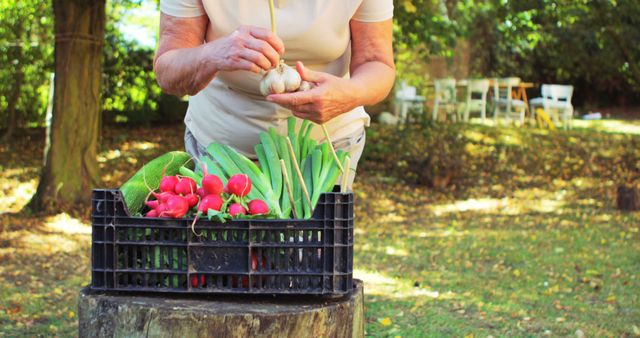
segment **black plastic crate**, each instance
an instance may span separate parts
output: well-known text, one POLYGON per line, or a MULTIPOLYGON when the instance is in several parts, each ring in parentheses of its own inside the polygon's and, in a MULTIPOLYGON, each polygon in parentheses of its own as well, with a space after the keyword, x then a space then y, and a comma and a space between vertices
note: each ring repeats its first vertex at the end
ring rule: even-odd
POLYGON ((171 219, 132 217, 128 212, 120 190, 95 189, 92 196, 92 289, 97 290, 191 293, 266 294, 307 294, 336 296, 349 293, 352 288, 353 246, 353 194, 335 192, 322 194, 311 219, 263 220, 235 220, 223 223, 203 219, 196 223, 195 229, 201 236, 195 235, 191 230, 192 219, 171 219))

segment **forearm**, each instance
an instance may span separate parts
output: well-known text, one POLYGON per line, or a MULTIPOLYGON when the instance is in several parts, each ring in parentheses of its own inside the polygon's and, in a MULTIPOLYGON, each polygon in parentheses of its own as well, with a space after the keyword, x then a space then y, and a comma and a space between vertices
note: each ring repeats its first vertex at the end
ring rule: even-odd
POLYGON ((201 45, 197 47, 177 49, 167 51, 157 58, 154 67, 157 81, 163 91, 169 94, 180 96, 187 95, 195 95, 209 84, 217 72, 217 67, 211 59, 206 57, 208 45, 201 45))
POLYGON ((395 79, 395 66, 393 57, 392 42, 392 19, 386 21, 377 23, 365 23, 352 20, 350 25, 352 34, 352 55, 350 67, 351 77, 350 81, 354 88, 354 98, 359 105, 372 105, 384 100, 393 86, 395 79))
POLYGON ((354 98, 357 106, 368 105, 373 105, 380 102, 385 99, 393 86, 395 79, 395 67, 386 63, 375 61, 371 61, 362 64, 353 70, 350 81, 354 89, 354 98))

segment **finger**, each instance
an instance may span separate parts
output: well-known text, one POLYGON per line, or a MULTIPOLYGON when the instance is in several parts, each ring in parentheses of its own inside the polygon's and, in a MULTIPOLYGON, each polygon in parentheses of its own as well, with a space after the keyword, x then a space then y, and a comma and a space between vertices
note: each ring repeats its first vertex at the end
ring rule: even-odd
POLYGON ((327 78, 327 74, 325 73, 312 70, 304 66, 304 65, 301 61, 297 61, 296 66, 297 70, 301 76, 302 80, 309 81, 307 82, 319 83, 324 82, 327 78))
POLYGON ((309 120, 317 124, 323 124, 323 122, 320 118, 319 115, 310 113, 292 110, 292 114, 297 117, 303 119, 309 120))
POLYGON ((245 43, 246 47, 258 52, 264 56, 271 64, 267 69, 272 68, 278 65, 280 60, 280 56, 276 50, 268 43, 266 41, 253 38, 249 38, 245 43))
POLYGON ((284 49, 285 51, 284 43, 279 37, 268 29, 252 26, 245 26, 248 33, 255 38, 263 40, 270 44, 279 55, 284 55, 284 49))
POLYGON ((302 104, 304 105, 292 106, 282 106, 292 111, 295 111, 300 113, 309 114, 317 114, 313 104, 302 104))
POLYGON ((298 106, 313 102, 315 98, 315 93, 313 89, 309 91, 299 92, 292 93, 272 94, 266 97, 267 101, 273 102, 283 106, 298 106))
POLYGON ((255 73, 260 74, 263 70, 263 69, 254 63, 243 58, 239 59, 238 59, 236 64, 234 68, 238 70, 246 70, 255 73))
POLYGON ((271 69, 272 67, 271 61, 261 53, 252 49, 243 49, 240 53, 241 58, 249 61, 253 63, 261 68, 265 70, 271 69))

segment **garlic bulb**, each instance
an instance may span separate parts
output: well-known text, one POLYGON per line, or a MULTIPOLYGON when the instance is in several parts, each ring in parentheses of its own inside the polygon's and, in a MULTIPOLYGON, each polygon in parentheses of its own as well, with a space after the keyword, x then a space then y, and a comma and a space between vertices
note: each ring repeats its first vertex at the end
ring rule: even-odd
POLYGON ((268 71, 264 76, 260 83, 260 92, 265 96, 272 94, 279 94, 285 92, 285 85, 281 75, 278 71, 278 67, 275 68, 268 71))
POLYGON ((307 91, 312 89, 313 87, 312 83, 311 83, 307 81, 301 81, 300 86, 298 89, 298 91, 307 91))
POLYGON ((302 80, 299 73, 294 69, 290 67, 283 63, 282 79, 284 83, 286 93, 287 92, 294 92, 298 90, 301 84, 302 80))
POLYGON ((265 73, 260 83, 260 92, 265 96, 272 94, 288 93, 300 91, 301 85, 306 83, 305 88, 311 88, 310 83, 302 80, 300 75, 297 70, 285 64, 283 60, 281 60, 279 65, 265 73))

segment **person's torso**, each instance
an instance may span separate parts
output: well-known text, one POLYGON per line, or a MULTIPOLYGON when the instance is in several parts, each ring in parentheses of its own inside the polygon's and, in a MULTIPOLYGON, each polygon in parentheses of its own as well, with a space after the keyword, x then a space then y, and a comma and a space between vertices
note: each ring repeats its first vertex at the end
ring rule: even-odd
MULTIPOLYGON (((253 144, 257 143, 259 132, 271 127, 282 129, 286 124, 286 118, 292 115, 290 111, 267 101, 259 92, 259 83, 261 75, 246 71, 220 71, 209 86, 190 98, 189 110, 185 122, 199 142, 206 144, 215 141, 228 144, 248 155, 253 154, 253 144)), ((274 0, 278 36, 284 41, 285 49, 284 60, 291 65, 300 60, 309 68, 342 77, 349 77, 350 49, 350 20, 363 0, 274 0)), ((204 8, 210 20, 206 40, 211 41, 228 36, 242 25, 249 25, 270 28, 270 14, 267 0, 202 0, 204 8)), ((329 131, 337 136, 350 133, 368 123, 368 115, 360 107, 338 117, 327 123, 329 131)), ((319 127, 315 138, 322 138, 319 127)))
MULTIPOLYGON (((285 61, 291 65, 301 60, 307 67, 342 77, 348 73, 350 54, 350 33, 349 22, 362 0, 274 0, 278 36, 285 42, 285 61)), ((270 20, 268 0, 203 0, 203 6, 210 19, 206 40, 209 41, 228 36, 241 25, 250 25, 270 29, 270 20)), ((223 72, 217 74, 218 79, 235 89, 259 94, 258 85, 261 75, 246 71, 223 72)))

